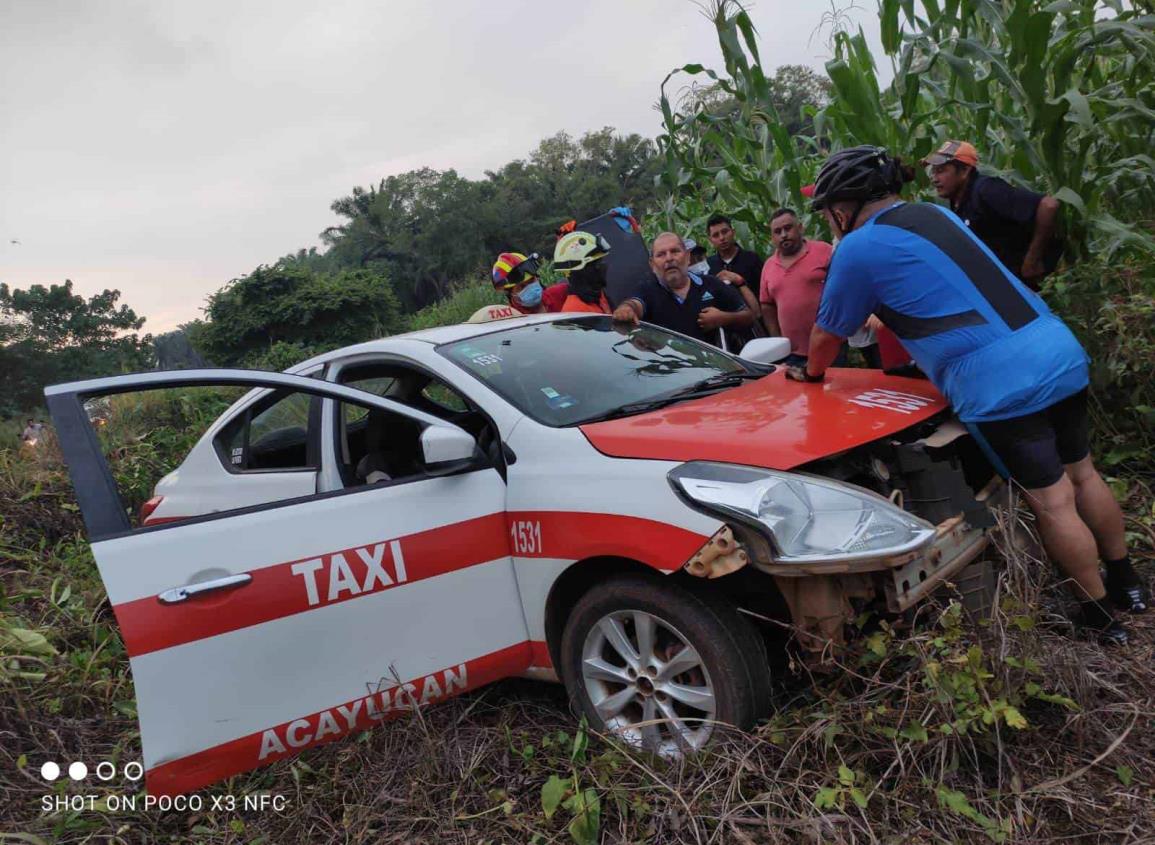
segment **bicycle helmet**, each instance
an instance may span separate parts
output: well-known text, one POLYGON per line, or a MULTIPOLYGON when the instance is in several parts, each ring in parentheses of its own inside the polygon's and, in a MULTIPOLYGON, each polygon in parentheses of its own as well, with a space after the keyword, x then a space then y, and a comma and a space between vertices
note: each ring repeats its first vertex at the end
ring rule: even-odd
POLYGON ((602 258, 610 251, 610 245, 603 236, 581 231, 575 231, 564 235, 557 241, 554 257, 554 269, 566 276, 589 265, 602 258))
POLYGON ((819 210, 836 201, 855 201, 863 204, 899 191, 904 181, 901 164, 892 159, 885 148, 867 145, 862 145, 838 151, 830 155, 823 164, 812 188, 812 209, 819 210))

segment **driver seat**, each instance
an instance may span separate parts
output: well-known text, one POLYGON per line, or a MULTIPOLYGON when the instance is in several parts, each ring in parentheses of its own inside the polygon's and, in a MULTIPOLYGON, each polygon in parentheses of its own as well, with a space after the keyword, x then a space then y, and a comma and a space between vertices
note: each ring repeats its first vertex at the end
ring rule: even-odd
POLYGON ((375 409, 370 411, 366 422, 365 437, 366 453, 357 464, 355 472, 357 479, 364 483, 374 483, 393 480, 421 474, 422 466, 419 453, 421 429, 420 424, 403 416, 375 409))

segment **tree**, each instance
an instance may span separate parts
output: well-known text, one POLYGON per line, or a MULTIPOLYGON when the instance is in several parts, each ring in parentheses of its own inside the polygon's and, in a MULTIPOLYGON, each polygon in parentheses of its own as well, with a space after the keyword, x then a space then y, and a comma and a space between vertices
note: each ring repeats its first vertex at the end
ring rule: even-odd
POLYGON ((194 346, 187 325, 172 331, 155 336, 153 340, 157 368, 161 370, 173 370, 199 368, 207 366, 207 362, 194 346))
POLYGON ((279 344, 276 362, 286 360, 283 344, 296 344, 301 351, 322 351, 398 332, 404 325, 397 299, 386 275, 370 270, 347 270, 329 274, 316 273, 302 267, 280 264, 260 267, 210 296, 206 311, 207 320, 189 329, 189 335, 195 347, 207 358, 219 366, 256 365, 264 361, 272 348, 279 344))
POLYGON ((541 141, 526 160, 516 160, 476 181, 464 178, 454 172, 425 168, 389 177, 368 188, 355 187, 350 195, 336 200, 330 208, 344 221, 321 234, 330 251, 321 256, 299 253, 291 258, 292 263, 316 269, 318 260, 329 261, 328 268, 381 268, 395 281, 397 294, 406 310, 412 311, 444 297, 454 281, 481 274, 499 252, 514 249, 520 251, 549 250, 553 232, 566 218, 586 219, 623 203, 645 208, 653 201, 657 161, 653 144, 639 135, 622 135, 607 127, 575 139, 563 132, 541 141))
POLYGON ((109 375, 149 367, 151 337, 136 334, 146 321, 125 304, 119 304, 120 291, 106 290, 88 299, 74 293, 71 279, 61 285, 33 285, 25 291, 0 284, 0 388, 4 412, 11 413, 41 405, 43 386, 56 382, 109 375))
POLYGON ((827 77, 804 65, 784 65, 777 68, 771 82, 770 98, 781 121, 790 135, 809 135, 814 132, 814 112, 830 103, 832 89, 831 82, 827 77))

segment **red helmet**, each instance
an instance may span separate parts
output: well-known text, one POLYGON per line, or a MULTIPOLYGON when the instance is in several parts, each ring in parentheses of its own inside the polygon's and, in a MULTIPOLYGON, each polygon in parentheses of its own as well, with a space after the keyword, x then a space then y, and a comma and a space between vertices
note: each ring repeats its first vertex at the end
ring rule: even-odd
POLYGON ((527 279, 536 278, 538 274, 540 257, 535 253, 528 256, 520 253, 506 252, 499 255, 492 268, 491 274, 494 287, 502 290, 509 291, 527 279))

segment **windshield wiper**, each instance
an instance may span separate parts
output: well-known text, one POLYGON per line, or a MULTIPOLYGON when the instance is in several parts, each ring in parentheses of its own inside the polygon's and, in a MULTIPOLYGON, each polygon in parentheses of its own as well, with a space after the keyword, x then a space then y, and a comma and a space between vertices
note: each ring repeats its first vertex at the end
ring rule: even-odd
POLYGON ((653 399, 618 406, 583 422, 603 421, 646 412, 664 407, 674 403, 708 395, 719 390, 740 385, 745 380, 762 378, 765 374, 743 371, 731 373, 720 373, 686 387, 673 393, 653 399))
POLYGON ((738 372, 720 373, 698 382, 681 391, 677 395, 715 388, 736 386, 749 379, 759 379, 768 374, 745 371, 738 372))

